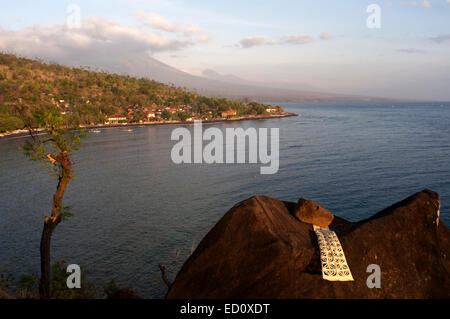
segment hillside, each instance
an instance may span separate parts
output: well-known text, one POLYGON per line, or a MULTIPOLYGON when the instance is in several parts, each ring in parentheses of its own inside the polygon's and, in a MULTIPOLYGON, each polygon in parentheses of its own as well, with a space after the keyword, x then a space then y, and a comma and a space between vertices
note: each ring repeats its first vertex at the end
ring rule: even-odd
POLYGON ((288 83, 277 83, 276 81, 260 82, 253 82, 244 80, 234 76, 211 75, 211 70, 207 70, 202 76, 196 76, 182 71, 166 64, 152 57, 135 56, 131 59, 125 61, 112 57, 106 57, 97 63, 106 70, 116 73, 121 74, 125 72, 141 77, 149 77, 157 81, 168 84, 172 84, 183 87, 200 93, 205 96, 238 99, 249 98, 258 102, 271 101, 278 103, 285 102, 315 102, 338 101, 387 101, 392 99, 370 97, 347 94, 340 94, 323 92, 319 92, 315 89, 305 84, 298 87, 288 83))
POLYGON ((104 123, 110 115, 124 115, 132 122, 138 122, 143 119, 147 112, 158 112, 165 119, 183 119, 194 116, 201 118, 218 118, 223 111, 236 110, 236 115, 264 114, 267 106, 254 102, 247 104, 223 98, 206 97, 172 85, 166 85, 152 80, 80 68, 72 68, 50 63, 18 57, 13 55, 0 53, 0 132, 9 131, 22 128, 23 124, 16 112, 17 107, 27 106, 30 112, 50 108, 54 108, 63 114, 72 116, 80 125, 92 125, 104 123), (177 111, 168 111, 175 108, 177 111))

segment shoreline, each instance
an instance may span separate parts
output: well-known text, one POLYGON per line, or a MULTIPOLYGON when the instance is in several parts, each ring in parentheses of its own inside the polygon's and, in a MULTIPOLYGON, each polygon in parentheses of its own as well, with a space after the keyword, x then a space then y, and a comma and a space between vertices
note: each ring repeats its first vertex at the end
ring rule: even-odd
MULTIPOLYGON (((81 128, 89 130, 89 129, 110 128, 128 127, 143 126, 152 126, 169 125, 192 124, 195 122, 193 121, 164 121, 162 122, 154 122, 134 123, 112 124, 102 124, 81 126, 81 128)), ((233 118, 227 119, 222 119, 206 120, 201 122, 204 123, 232 122, 242 121, 255 120, 260 120, 278 118, 291 117, 298 116, 298 114, 292 113, 283 113, 281 114, 246 117, 233 118)), ((30 135, 28 131, 21 130, 8 133, 0 133, 0 140, 11 138, 22 137, 30 135)), ((38 129, 39 133, 45 131, 45 129, 38 129)))

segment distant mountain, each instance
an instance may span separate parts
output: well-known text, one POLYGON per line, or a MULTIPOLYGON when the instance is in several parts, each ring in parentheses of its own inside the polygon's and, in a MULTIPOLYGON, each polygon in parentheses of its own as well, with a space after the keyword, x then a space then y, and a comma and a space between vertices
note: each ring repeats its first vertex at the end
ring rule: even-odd
POLYGON ((320 92, 320 90, 310 85, 303 83, 293 83, 286 81, 267 82, 261 81, 251 81, 243 79, 233 74, 229 74, 223 75, 215 71, 210 69, 204 70, 202 75, 207 78, 228 83, 247 85, 253 86, 264 87, 275 89, 292 90, 305 93, 308 92, 320 92))
POLYGON ((127 73, 134 76, 145 77, 167 84, 173 84, 207 96, 224 97, 238 99, 249 98, 258 101, 286 102, 321 101, 370 101, 374 100, 379 101, 388 99, 318 92, 308 90, 299 90, 278 88, 276 84, 272 86, 266 83, 257 83, 245 80, 233 75, 222 75, 212 70, 207 70, 203 73, 204 77, 196 76, 179 70, 157 60, 151 57, 144 57, 140 56, 126 61, 103 60, 100 65, 107 70, 119 73, 127 73))
POLYGON ((250 81, 245 80, 237 76, 231 74, 223 75, 215 71, 210 69, 205 69, 202 73, 203 76, 209 79, 223 82, 228 83, 238 84, 249 85, 255 85, 255 83, 250 81))

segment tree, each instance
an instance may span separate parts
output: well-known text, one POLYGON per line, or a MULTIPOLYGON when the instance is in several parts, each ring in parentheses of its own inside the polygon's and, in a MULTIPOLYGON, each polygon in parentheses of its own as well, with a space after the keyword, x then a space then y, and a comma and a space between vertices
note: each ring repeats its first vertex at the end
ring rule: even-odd
POLYGON ((178 112, 175 114, 177 119, 181 121, 186 121, 189 117, 190 119, 190 115, 188 113, 182 112, 178 112))
POLYGON ((23 128, 24 125, 21 119, 14 116, 12 116, 4 115, 0 114, 0 132, 12 131, 15 130, 23 128))
POLYGON ((57 225, 62 221, 71 216, 70 207, 63 206, 63 198, 66 190, 73 176, 72 163, 72 152, 78 149, 81 142, 81 138, 85 136, 85 132, 71 122, 71 118, 62 116, 56 109, 49 109, 37 112, 31 116, 27 116, 23 110, 19 110, 24 119, 25 125, 29 131, 32 140, 26 141, 23 147, 24 154, 32 160, 43 162, 45 167, 49 169, 51 173, 58 181, 56 191, 53 196, 52 208, 50 217, 45 217, 43 230, 40 243, 41 275, 39 283, 39 293, 41 298, 50 298, 51 294, 50 289, 51 275, 51 237, 57 225), (40 127, 45 128, 45 135, 37 135, 37 128, 30 123, 35 123, 40 127))
POLYGON ((137 111, 133 114, 133 118, 132 121, 134 122, 138 122, 142 120, 144 120, 145 117, 145 113, 141 111, 137 111))
POLYGON ((168 120, 172 117, 172 113, 165 110, 164 110, 161 115, 161 116, 164 120, 168 120))

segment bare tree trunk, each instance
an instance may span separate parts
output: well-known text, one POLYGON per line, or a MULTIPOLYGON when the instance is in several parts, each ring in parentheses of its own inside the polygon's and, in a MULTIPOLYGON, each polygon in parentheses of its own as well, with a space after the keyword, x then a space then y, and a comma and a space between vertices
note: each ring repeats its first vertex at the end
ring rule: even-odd
POLYGON ((61 167, 61 173, 56 192, 53 197, 53 204, 51 218, 45 217, 44 227, 42 234, 40 246, 41 264, 41 276, 39 286, 39 293, 41 298, 45 299, 49 299, 51 295, 50 289, 51 273, 51 236, 56 227, 61 221, 61 216, 62 202, 65 191, 71 179, 71 162, 66 152, 62 152, 56 159, 56 161, 61 167))
POLYGON ((50 254, 51 248, 51 237, 53 232, 56 227, 57 223, 46 217, 45 219, 43 232, 42 234, 40 246, 41 264, 41 276, 39 286, 39 293, 41 298, 47 299, 51 297, 50 290, 51 262, 50 254))

